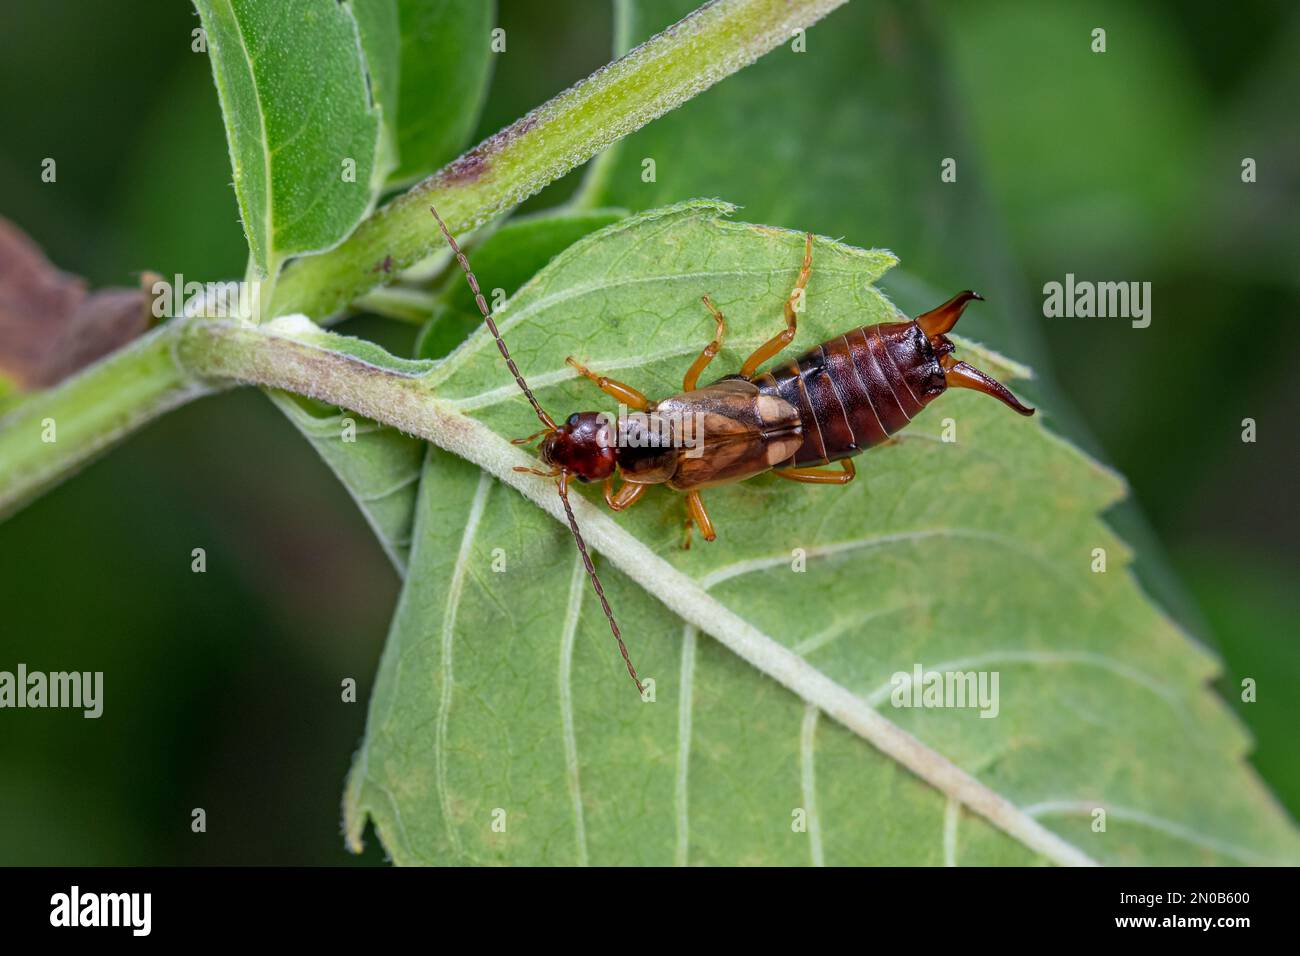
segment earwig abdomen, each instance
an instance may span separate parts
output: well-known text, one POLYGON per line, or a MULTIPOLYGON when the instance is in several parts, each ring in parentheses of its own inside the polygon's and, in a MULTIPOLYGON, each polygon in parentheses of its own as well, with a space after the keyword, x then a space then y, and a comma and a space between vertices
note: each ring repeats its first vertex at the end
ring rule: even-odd
POLYGON ((746 479, 767 470, 815 466, 854 456, 889 439, 946 388, 943 370, 934 346, 914 321, 865 326, 820 345, 784 365, 750 379, 729 375, 707 386, 648 405, 648 412, 676 423, 700 415, 703 454, 687 456, 675 441, 659 447, 632 447, 620 440, 617 460, 624 479, 639 483, 664 483, 675 490, 688 491, 746 479))
POLYGON ((884 441, 907 425, 927 404, 946 389, 943 370, 931 342, 914 322, 898 322, 861 327, 811 349, 793 361, 756 377, 754 381, 762 393, 776 396, 798 409, 804 440, 794 454, 774 467, 781 468, 814 466, 853 456, 884 441))

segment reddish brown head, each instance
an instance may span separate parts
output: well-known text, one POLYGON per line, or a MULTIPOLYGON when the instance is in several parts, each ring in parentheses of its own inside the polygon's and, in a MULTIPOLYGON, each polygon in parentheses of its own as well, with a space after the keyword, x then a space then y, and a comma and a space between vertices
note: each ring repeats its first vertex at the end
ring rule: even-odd
POLYGON ((959 293, 943 305, 916 318, 915 323, 928 340, 943 370, 943 376, 946 387, 966 388, 978 391, 997 399, 1020 414, 1027 416, 1033 415, 1035 410, 1021 404, 1007 388, 978 369, 953 357, 955 345, 945 334, 954 327, 970 300, 982 300, 982 296, 969 290, 959 293))
POLYGON ((613 474, 617 463, 617 454, 610 431, 608 415, 594 412, 573 413, 565 422, 546 434, 539 448, 539 456, 543 463, 560 469, 575 476, 582 482, 600 481, 613 474))

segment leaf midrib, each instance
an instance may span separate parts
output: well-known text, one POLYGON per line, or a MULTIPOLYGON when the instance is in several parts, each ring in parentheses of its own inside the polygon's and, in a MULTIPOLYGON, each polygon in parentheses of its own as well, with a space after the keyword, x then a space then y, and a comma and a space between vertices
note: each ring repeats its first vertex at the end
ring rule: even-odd
POLYGON ((246 42, 242 24, 231 3, 227 0, 225 4, 235 29, 248 71, 260 129, 260 148, 263 160, 265 186, 263 220, 265 262, 261 264, 269 278, 278 269, 274 249, 272 162, 264 106, 255 68, 255 60, 246 42))

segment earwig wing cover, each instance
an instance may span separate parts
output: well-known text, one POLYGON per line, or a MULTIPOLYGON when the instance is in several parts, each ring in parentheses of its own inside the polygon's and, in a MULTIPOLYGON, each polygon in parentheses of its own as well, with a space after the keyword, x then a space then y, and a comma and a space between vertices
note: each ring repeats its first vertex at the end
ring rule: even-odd
POLYGON ((659 403, 656 411, 688 432, 679 453, 678 468, 673 487, 683 490, 742 480, 767 470, 775 464, 791 457, 803 442, 799 415, 791 405, 780 398, 760 395, 756 385, 740 379, 727 379, 697 390, 682 399, 674 398, 659 403))

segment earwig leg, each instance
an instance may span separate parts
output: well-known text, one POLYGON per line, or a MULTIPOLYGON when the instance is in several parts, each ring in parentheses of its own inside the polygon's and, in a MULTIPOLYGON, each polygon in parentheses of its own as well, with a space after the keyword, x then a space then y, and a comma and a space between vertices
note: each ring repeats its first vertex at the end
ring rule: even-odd
POLYGON ((761 365, 776 355, 792 341, 796 334, 797 317, 796 302, 800 300, 811 273, 813 236, 809 232, 806 236, 806 244, 803 262, 795 287, 785 303, 784 310, 786 328, 761 346, 747 359, 740 371, 740 376, 750 380, 761 365))
POLYGON ((587 368, 570 356, 565 361, 583 376, 595 383, 602 391, 634 410, 643 410, 648 406, 649 402, 645 395, 630 386, 596 373, 587 368))
POLYGON ((604 499, 611 510, 618 512, 625 510, 637 501, 649 485, 642 483, 625 481, 615 494, 613 486, 613 476, 611 475, 604 480, 604 499))
POLYGON ((843 469, 840 473, 833 470, 818 468, 795 468, 779 470, 775 470, 774 474, 786 479, 803 483, 822 484, 833 484, 846 485, 856 477, 856 469, 852 461, 848 459, 842 459, 840 463, 843 469))
POLYGON ((686 493, 687 521, 687 533, 683 548, 688 550, 690 546, 690 529, 692 524, 697 525, 706 541, 713 541, 717 536, 712 522, 697 491, 691 491, 686 493))
POLYGON ((523 466, 514 466, 512 470, 516 472, 527 473, 548 478, 555 478, 563 473, 558 468, 551 471, 545 471, 523 466))
POLYGON ((700 374, 711 361, 721 347, 725 331, 725 320, 722 312, 716 308, 707 294, 702 297, 702 301, 712 314, 716 322, 716 335, 704 349, 685 374, 683 381, 683 391, 689 392, 696 388, 700 374))

